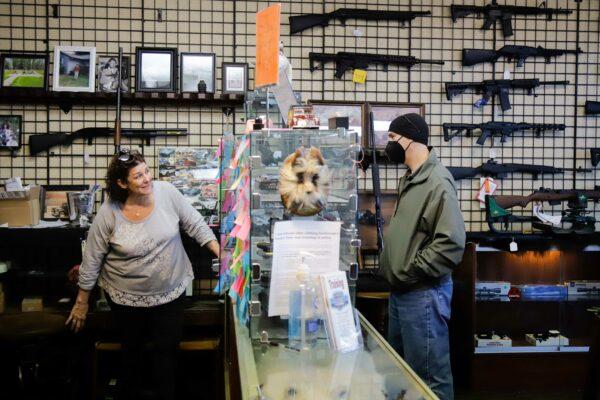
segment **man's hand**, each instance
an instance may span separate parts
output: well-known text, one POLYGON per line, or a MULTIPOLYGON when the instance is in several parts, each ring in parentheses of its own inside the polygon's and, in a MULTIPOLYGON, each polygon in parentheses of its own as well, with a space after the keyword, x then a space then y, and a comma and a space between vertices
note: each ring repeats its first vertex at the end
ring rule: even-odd
POLYGON ((220 247, 218 242, 214 240, 211 241, 206 244, 206 245, 211 252, 218 258, 220 255, 220 247))

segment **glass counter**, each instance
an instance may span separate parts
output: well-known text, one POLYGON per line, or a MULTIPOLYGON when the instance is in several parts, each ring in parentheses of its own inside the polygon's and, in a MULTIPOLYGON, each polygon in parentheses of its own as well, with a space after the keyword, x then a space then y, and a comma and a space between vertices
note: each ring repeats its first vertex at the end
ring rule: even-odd
POLYGON ((240 323, 233 313, 238 364, 242 399, 255 400, 291 399, 298 400, 359 399, 380 400, 415 400, 438 399, 435 395, 397 354, 368 322, 359 314, 364 341, 364 347, 356 351, 342 354, 330 350, 326 340, 319 340, 317 346, 309 351, 296 351, 285 347, 286 341, 280 341, 278 345, 261 343, 260 340, 251 338, 246 327, 240 323))

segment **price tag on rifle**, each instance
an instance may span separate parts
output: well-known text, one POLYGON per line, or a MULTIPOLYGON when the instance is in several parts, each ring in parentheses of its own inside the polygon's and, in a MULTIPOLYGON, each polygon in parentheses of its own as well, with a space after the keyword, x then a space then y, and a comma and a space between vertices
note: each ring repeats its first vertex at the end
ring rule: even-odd
POLYGON ((365 70, 358 69, 354 69, 353 76, 353 82, 359 84, 364 84, 366 81, 367 71, 365 70))
POLYGON ((498 186, 498 184, 494 182, 494 178, 486 177, 484 178, 480 178, 481 185, 478 194, 476 198, 480 203, 480 208, 485 208, 485 195, 493 195, 498 186))

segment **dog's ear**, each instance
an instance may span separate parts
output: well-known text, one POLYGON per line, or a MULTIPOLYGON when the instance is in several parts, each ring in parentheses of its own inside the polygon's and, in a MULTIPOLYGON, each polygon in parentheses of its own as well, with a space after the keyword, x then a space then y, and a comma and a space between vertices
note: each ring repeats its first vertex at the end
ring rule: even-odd
POLYGON ((297 158, 301 157, 302 155, 301 149, 297 149, 294 153, 290 154, 284 161, 284 166, 292 167, 295 163, 297 158))
POLYGON ((325 165, 325 161, 319 149, 315 147, 311 147, 310 150, 310 158, 312 158, 316 159, 321 166, 325 165))

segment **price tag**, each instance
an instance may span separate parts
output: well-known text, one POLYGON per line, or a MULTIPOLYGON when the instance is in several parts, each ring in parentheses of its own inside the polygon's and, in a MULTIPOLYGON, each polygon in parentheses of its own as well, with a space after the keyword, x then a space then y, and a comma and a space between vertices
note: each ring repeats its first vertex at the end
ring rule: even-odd
POLYGON ((84 164, 87 165, 89 164, 90 160, 90 155, 87 149, 87 147, 84 152, 84 164))
POLYGON ((518 251, 518 247, 517 243, 513 239, 509 245, 509 248, 511 252, 515 252, 518 251))
MULTIPOLYGON (((495 159, 497 157, 496 150, 494 148, 490 148, 489 151, 489 158, 491 159, 495 159)), ((492 138, 489 139, 493 140, 493 136, 492 138)))
POLYGON ((359 29, 358 28, 353 30, 353 35, 356 37, 361 37, 363 36, 363 32, 359 29))
POLYGON ((508 70, 504 70, 503 77, 503 79, 507 80, 510 79, 511 75, 511 72, 508 70))
POLYGON ((367 72, 367 71, 359 69, 355 69, 353 75, 353 82, 359 84, 363 84, 366 82, 367 72))

